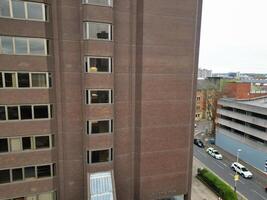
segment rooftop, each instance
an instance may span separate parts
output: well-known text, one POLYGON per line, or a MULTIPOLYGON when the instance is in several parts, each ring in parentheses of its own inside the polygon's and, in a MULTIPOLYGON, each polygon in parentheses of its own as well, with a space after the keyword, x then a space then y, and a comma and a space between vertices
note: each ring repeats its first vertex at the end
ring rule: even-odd
POLYGON ((251 99, 242 100, 238 100, 231 98, 223 98, 220 100, 226 101, 230 101, 235 102, 241 104, 249 105, 258 107, 267 108, 267 96, 262 96, 264 97, 258 97, 251 99))

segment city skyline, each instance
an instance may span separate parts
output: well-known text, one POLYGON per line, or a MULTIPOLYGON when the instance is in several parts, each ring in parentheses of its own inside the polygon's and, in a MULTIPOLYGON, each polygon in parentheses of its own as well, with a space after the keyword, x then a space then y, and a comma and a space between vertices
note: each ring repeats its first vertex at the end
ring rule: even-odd
POLYGON ((227 0, 223 1, 205 0, 203 3, 201 35, 199 68, 211 69, 215 73, 231 72, 252 73, 267 73, 267 28, 263 26, 264 21, 267 17, 265 10, 267 6, 267 2, 263 0, 245 0, 247 1, 237 0, 233 1, 227 0))

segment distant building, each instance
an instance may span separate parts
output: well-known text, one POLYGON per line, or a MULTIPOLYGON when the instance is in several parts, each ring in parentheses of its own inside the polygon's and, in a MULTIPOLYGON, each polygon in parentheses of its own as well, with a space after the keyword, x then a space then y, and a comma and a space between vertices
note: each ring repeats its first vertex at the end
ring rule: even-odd
POLYGON ((240 154, 240 158, 251 165, 263 171, 265 170, 265 164, 267 156, 267 96, 262 97, 258 97, 251 99, 244 100, 239 100, 231 98, 223 98, 218 101, 216 135, 216 145, 217 145, 235 156, 238 149, 242 149, 240 154))
POLYGON ((196 107, 195 120, 198 121, 202 119, 211 120, 215 114, 217 98, 218 93, 217 86, 208 80, 198 80, 197 90, 196 101, 196 107))
POLYGON ((212 75, 212 70, 204 69, 199 68, 198 71, 198 79, 204 79, 208 77, 211 77, 212 75))
POLYGON ((229 82, 225 83, 223 90, 223 94, 225 97, 239 99, 246 99, 258 97, 262 96, 267 95, 267 81, 263 81, 255 80, 256 81, 240 82, 229 82))

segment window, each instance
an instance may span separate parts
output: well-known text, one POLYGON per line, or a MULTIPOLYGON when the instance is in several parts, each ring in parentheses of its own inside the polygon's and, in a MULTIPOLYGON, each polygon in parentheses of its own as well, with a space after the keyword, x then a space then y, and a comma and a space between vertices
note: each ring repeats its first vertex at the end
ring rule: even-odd
POLYGON ((46 16, 44 15, 46 14, 44 10, 44 4, 39 3, 27 2, 28 19, 39 20, 45 20, 46 16))
POLYGON ((30 87, 29 73, 18 73, 18 87, 22 88, 26 88, 30 87))
POLYGON ((9 0, 0 0, 0 16, 6 17, 10 17, 10 7, 9 0))
POLYGON ((16 77, 16 73, 6 73, 4 74, 5 82, 5 87, 12 88, 16 87, 17 85, 16 77))
POLYGON ((28 166, 30 167, 25 167, 24 169, 24 173, 25 179, 32 179, 36 178, 36 174, 35 167, 33 166, 28 166))
POLYGON ((2 72, 0 72, 0 88, 3 88, 3 81, 2 72))
POLYGON ((8 152, 8 142, 7 138, 0 138, 0 153, 3 153, 8 152))
POLYGON ((112 69, 112 62, 110 57, 86 57, 85 60, 86 72, 91 73, 100 73, 102 72, 111 73, 112 69))
POLYGON ((15 18, 19 18, 24 19, 25 17, 25 6, 23 1, 17 0, 12 0, 12 4, 13 16, 15 18))
POLYGON ((111 104, 112 102, 112 90, 108 89, 109 90, 104 90, 105 89, 101 90, 87 90, 86 95, 87 99, 86 97, 86 103, 89 104, 96 104, 100 103, 105 104, 111 104))
POLYGON ((8 120, 18 120, 19 119, 18 110, 18 106, 9 106, 7 107, 8 115, 8 120))
POLYGON ((0 170, 0 184, 7 183, 9 183, 11 181, 10 178, 10 173, 9 169, 5 169, 7 170, 0 170))
POLYGON ((31 75, 32 83, 32 87, 48 87, 47 84, 47 74, 45 73, 32 73, 31 75))
POLYGON ((36 38, 16 37, 12 37, 0 36, 1 42, 0 52, 3 54, 7 54, 26 55, 40 55, 38 56, 47 55, 48 53, 47 48, 48 44, 48 40, 41 38, 36 38))
POLYGON ((6 120, 6 113, 5 106, 0 106, 0 121, 5 120, 6 120))
POLYGON ((2 36, 0 37, 1 41, 1 47, 0 52, 4 54, 13 54, 14 50, 13 45, 13 39, 12 37, 8 37, 2 36))
POLYGON ((31 150, 32 148, 32 141, 31 137, 22 137, 22 149, 25 150, 31 150))
POLYGON ((18 181, 24 180, 23 179, 23 175, 22 168, 18 168, 16 169, 12 169, 12 180, 13 182, 18 181))
POLYGON ((47 148, 51 147, 50 146, 50 137, 48 136, 37 136, 36 135, 35 140, 36 149, 47 148))
POLYGON ((87 155, 88 163, 93 163, 91 164, 96 163, 107 162, 112 161, 112 147, 111 149, 99 150, 91 151, 87 152, 87 155))
POLYGON ((47 6, 44 5, 46 4, 40 3, 30 2, 18 0, 0 0, 0 17, 5 17, 19 19, 29 20, 46 21, 47 17, 47 12, 46 14, 47 6), (10 8, 11 6, 11 11, 13 12, 10 12, 10 8))
POLYGON ((34 106, 34 118, 36 119, 40 119, 49 118, 49 110, 47 105, 43 105, 38 106, 34 106))
POLYGON ((17 152, 22 150, 21 145, 21 139, 19 138, 10 138, 10 148, 12 152, 17 152))
POLYGON ((46 53, 46 49, 45 42, 44 40, 36 39, 29 39, 29 44, 30 54, 41 55, 47 54, 46 53))
POLYGON ((55 200, 54 195, 53 193, 49 192, 47 193, 45 193, 38 195, 38 200, 55 200))
POLYGON ((105 23, 89 22, 85 22, 85 39, 103 40, 112 40, 112 28, 111 24, 105 23))
POLYGON ((112 133, 113 132, 112 128, 113 130, 113 120, 100 120, 98 121, 87 121, 87 133, 90 134, 109 133, 112 133))
POLYGON ((83 0, 83 3, 86 4, 90 4, 104 6, 112 6, 112 2, 113 4, 112 0, 83 0))
POLYGON ((32 107, 30 106, 20 106, 20 110, 21 120, 27 120, 32 119, 32 107))
POLYGON ((51 169, 51 165, 46 165, 42 166, 37 166, 37 177, 39 178, 50 177, 52 176, 51 169))
POLYGON ((18 54, 24 54, 24 55, 28 53, 28 49, 27 40, 26 38, 22 38, 16 37, 18 38, 14 38, 15 42, 15 53, 18 54))

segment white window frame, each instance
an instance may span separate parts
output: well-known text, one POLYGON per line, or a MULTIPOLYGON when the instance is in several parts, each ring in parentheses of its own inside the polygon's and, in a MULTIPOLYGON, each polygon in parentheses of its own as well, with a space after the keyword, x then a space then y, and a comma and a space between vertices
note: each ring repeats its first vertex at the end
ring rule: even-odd
POLYGON ((96 135, 105 134, 109 134, 113 133, 114 126, 113 119, 109 119, 111 118, 107 119, 103 119, 91 120, 87 120, 86 125, 86 134, 91 135, 96 135), (104 133, 92 133, 92 124, 93 122, 97 122, 100 121, 108 121, 109 123, 109 131, 104 133), (88 126, 88 131, 87 129, 88 126))
POLYGON ((107 74, 108 72, 108 74, 112 73, 112 57, 96 56, 85 56, 85 71, 86 73, 90 73, 95 74, 93 73, 103 74, 107 74), (109 64, 108 69, 108 71, 106 72, 91 72, 90 69, 90 60, 91 58, 98 59, 108 59, 109 64), (87 67, 86 65, 87 62, 87 67))
POLYGON ((87 150, 87 154, 86 159, 87 164, 96 165, 98 164, 109 163, 113 162, 114 158, 114 152, 113 147, 108 148, 98 149, 93 149, 87 150), (100 162, 92 163, 92 152, 99 151, 105 151, 103 150, 108 150, 109 152, 109 157, 108 161, 104 162, 100 162), (89 155, 89 160, 87 160, 88 158, 88 153, 89 155))
POLYGON ((8 0, 9 4, 10 14, 10 16, 0 16, 0 18, 9 18, 19 20, 35 21, 42 22, 47 22, 48 20, 48 16, 45 15, 48 15, 47 8, 48 10, 48 6, 44 3, 41 3, 29 1, 25 1, 17 0, 23 2, 24 6, 25 18, 18 18, 14 17, 13 7, 13 3, 11 2, 14 0, 8 0), (42 8, 42 19, 37 19, 29 18, 28 15, 28 8, 27 4, 41 4, 42 8))
POLYGON ((113 104, 113 90, 111 89, 87 89, 86 91, 86 95, 88 95, 85 100, 86 104, 89 105, 106 105, 113 104), (109 95, 109 102, 107 103, 91 103, 91 92, 93 92, 94 91, 108 91, 109 95), (88 99, 88 103, 87 101, 88 99))
POLYGON ((84 23, 84 39, 87 40, 93 40, 108 41, 112 41, 113 39, 112 33, 113 31, 113 25, 111 23, 101 22, 87 21, 85 22, 84 23), (89 31, 90 27, 89 25, 90 23, 99 24, 104 24, 108 25, 108 29, 109 33, 108 31, 109 36, 108 39, 91 38, 90 39, 89 31))
POLYGON ((21 121, 25 122, 34 121, 39 121, 50 120, 52 119, 51 115, 52 117, 51 108, 52 104, 23 104, 19 105, 0 105, 1 106, 5 107, 5 110, 6 120, 0 120, 0 123, 7 122, 14 122, 21 121), (47 106, 48 108, 48 118, 39 119, 35 119, 34 116, 34 106, 47 106), (21 120, 20 106, 31 106, 32 112, 32 119, 21 120), (8 117, 8 112, 7 107, 14 107, 17 106, 18 108, 18 112, 19 118, 16 120, 9 120, 8 117))
POLYGON ((104 5, 99 3, 100 4, 96 3, 90 2, 90 0, 83 0, 82 3, 85 4, 98 6, 109 7, 113 7, 113 0, 108 0, 108 5, 104 5))
POLYGON ((48 56, 48 53, 47 44, 49 41, 48 39, 42 38, 36 38, 20 37, 14 37, 10 36, 0 35, 0 54, 9 55, 22 55, 39 56, 48 56), (43 41, 44 47, 44 54, 31 54, 30 49, 30 40, 32 39, 37 40, 35 39, 41 40, 43 41), (2 46, 2 42, 1 38, 3 37, 10 37, 12 39, 13 51, 11 54, 5 53, 3 53, 2 46), (16 51, 15 38, 24 39, 27 41, 27 52, 26 54, 16 53, 16 51))

